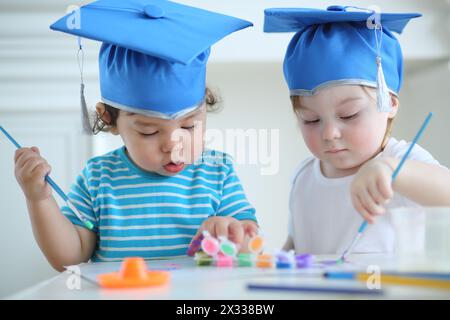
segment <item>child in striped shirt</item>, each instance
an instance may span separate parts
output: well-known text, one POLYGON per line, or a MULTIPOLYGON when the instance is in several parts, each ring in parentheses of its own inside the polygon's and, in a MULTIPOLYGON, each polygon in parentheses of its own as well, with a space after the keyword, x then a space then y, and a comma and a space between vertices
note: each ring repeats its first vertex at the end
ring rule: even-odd
POLYGON ((107 154, 90 159, 72 187, 69 196, 70 201, 94 226, 92 230, 87 229, 67 205, 59 208, 45 179, 51 169, 36 147, 19 149, 15 154, 16 177, 25 195, 36 240, 50 263, 57 270, 64 270, 64 266, 89 261, 118 261, 130 256, 157 258, 184 256, 192 239, 206 229, 214 236, 224 236, 239 244, 257 232, 255 211, 248 201, 228 155, 212 150, 204 150, 204 136, 207 110, 214 106, 215 96, 205 87, 205 70, 211 44, 228 34, 251 25, 247 21, 166 1, 156 2, 143 7, 147 1, 135 2, 122 1, 112 8, 110 2, 98 1, 79 9, 84 20, 79 29, 69 29, 70 14, 57 21, 50 28, 84 37, 104 41, 99 54, 101 100, 96 107, 97 114, 93 132, 108 131, 123 138, 124 146, 107 154), (154 41, 135 41, 129 37, 119 37, 120 33, 141 34, 146 37, 154 37, 154 41), (160 15, 172 19, 179 29, 164 24, 160 15), (170 58, 166 54, 172 47, 173 41, 180 50, 171 51, 170 58), (151 30, 137 23, 137 16, 139 22, 151 24, 151 30), (172 42, 164 42, 169 36, 172 42), (209 32, 198 34, 204 29, 209 32), (205 22, 211 28, 204 28, 205 22))

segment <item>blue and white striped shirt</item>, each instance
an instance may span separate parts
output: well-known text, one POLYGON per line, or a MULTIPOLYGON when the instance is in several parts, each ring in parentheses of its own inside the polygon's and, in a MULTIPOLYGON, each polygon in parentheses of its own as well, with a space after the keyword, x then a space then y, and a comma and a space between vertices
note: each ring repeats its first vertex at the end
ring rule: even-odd
MULTIPOLYGON (((93 261, 117 261, 129 256, 138 256, 146 258, 157 258, 181 256, 186 255, 188 245, 202 223, 210 216, 231 216, 239 220, 249 219, 256 221, 254 209, 247 200, 240 182, 234 170, 230 157, 224 153, 210 150, 203 153, 202 160, 188 166, 176 176, 165 176, 142 170, 131 161, 125 151, 125 146, 106 154, 90 159, 72 187, 68 196, 79 211, 95 225, 93 231, 97 233, 97 244, 91 259, 93 261)), ((83 223, 77 218, 67 206, 62 206, 61 211, 73 224, 84 227, 83 223)))

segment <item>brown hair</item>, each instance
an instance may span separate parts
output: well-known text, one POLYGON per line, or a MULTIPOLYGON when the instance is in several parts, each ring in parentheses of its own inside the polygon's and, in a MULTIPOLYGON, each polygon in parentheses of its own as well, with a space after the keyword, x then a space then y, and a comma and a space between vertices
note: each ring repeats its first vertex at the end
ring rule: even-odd
MULTIPOLYGON (((94 122, 91 128, 92 132, 91 133, 95 135, 101 132, 110 132, 117 124, 117 120, 120 113, 120 109, 116 108, 105 103, 103 103, 105 110, 101 115, 96 111, 94 118, 94 122), (108 113, 111 119, 109 123, 104 122, 102 119, 105 113, 108 113)), ((219 112, 222 108, 222 102, 218 93, 214 92, 209 88, 207 87, 205 91, 205 95, 204 102, 206 104, 206 108, 207 112, 219 112)))
MULTIPOLYGON (((387 126, 386 131, 381 144, 381 151, 383 151, 385 147, 386 146, 392 131, 394 118, 389 118, 387 122, 387 126)), ((296 114, 298 111, 298 106, 300 102, 300 96, 290 96, 290 98, 293 108, 293 110, 296 114)), ((369 91, 369 87, 363 86, 361 86, 364 91, 373 102, 375 100, 374 99, 370 93, 369 91)))

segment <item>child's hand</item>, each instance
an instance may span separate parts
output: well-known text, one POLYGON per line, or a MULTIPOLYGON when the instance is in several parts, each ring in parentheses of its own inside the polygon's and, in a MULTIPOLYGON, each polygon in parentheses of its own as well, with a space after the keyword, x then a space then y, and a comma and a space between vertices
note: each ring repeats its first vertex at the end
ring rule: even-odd
POLYGON ((393 168, 384 159, 373 159, 364 164, 359 170, 352 181, 351 188, 351 195, 354 208, 370 223, 374 223, 374 218, 385 213, 384 205, 390 201, 393 197, 392 178, 393 168))
POLYGON ((252 237, 257 234, 258 228, 255 222, 250 220, 245 220, 241 221, 231 217, 223 217, 215 216, 207 219, 200 227, 196 235, 194 236, 193 241, 200 237, 204 230, 207 230, 213 237, 217 238, 221 236, 225 237, 239 246, 243 244, 246 235, 247 236, 252 237))
POLYGON ((45 176, 49 174, 51 170, 51 168, 45 159, 40 156, 39 150, 36 146, 31 148, 21 148, 16 150, 14 159, 15 163, 15 176, 24 193, 28 201, 38 201, 47 199, 51 197, 52 193, 51 187, 45 180, 45 176))

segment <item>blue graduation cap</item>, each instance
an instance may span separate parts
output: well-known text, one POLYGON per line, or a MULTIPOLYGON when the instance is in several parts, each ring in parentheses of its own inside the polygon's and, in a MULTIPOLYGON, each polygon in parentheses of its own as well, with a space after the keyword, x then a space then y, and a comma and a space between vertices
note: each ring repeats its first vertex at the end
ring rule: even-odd
POLYGON ((229 16, 164 0, 102 0, 90 3, 63 17, 50 26, 51 29, 102 42, 99 57, 100 85, 102 101, 119 109, 165 119, 176 119, 190 112, 203 103, 205 92, 206 64, 209 57, 211 46, 229 34, 252 25, 250 22, 229 16))
POLYGON ((354 84, 370 86, 377 89, 377 107, 380 112, 391 111, 389 92, 397 95, 400 89, 402 81, 402 54, 400 45, 392 32, 401 33, 410 19, 422 16, 417 13, 378 13, 373 10, 364 9, 347 6, 330 6, 326 10, 302 8, 274 8, 265 10, 264 32, 296 32, 288 46, 284 61, 284 75, 292 96, 298 95, 302 96, 315 94, 319 90, 328 86, 354 84))

